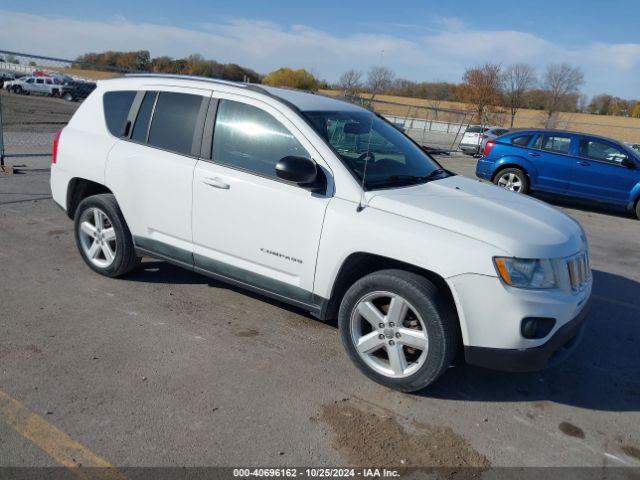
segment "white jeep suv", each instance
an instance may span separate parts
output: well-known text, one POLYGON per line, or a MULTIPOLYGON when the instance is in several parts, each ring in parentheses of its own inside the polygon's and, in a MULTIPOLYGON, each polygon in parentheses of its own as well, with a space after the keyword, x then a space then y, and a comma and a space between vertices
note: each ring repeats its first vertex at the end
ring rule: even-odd
POLYGON ((55 140, 51 178, 53 198, 75 222, 75 237, 81 256, 92 270, 113 278, 134 270, 143 255, 155 257, 301 308, 322 319, 338 319, 340 335, 348 355, 366 376, 391 388, 412 392, 433 383, 451 364, 459 351, 469 363, 502 370, 536 370, 566 355, 579 336, 588 308, 592 284, 585 233, 577 222, 545 203, 448 172, 389 122, 369 111, 337 100, 303 92, 190 77, 159 75, 137 75, 100 82, 55 140))

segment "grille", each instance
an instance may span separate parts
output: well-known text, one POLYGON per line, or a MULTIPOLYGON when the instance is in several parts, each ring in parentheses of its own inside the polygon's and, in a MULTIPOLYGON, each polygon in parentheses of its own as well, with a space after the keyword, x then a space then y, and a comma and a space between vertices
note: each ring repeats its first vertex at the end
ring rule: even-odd
POLYGON ((582 291, 587 285, 591 277, 591 272, 587 253, 581 253, 567 260, 567 265, 572 291, 575 293, 582 291))

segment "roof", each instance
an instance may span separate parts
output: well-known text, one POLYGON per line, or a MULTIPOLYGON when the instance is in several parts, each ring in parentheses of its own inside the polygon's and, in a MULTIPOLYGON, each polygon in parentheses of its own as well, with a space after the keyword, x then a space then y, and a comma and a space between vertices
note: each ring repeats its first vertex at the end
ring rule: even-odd
POLYGON ((558 129, 532 128, 524 128, 520 129, 511 130, 508 134, 545 133, 552 133, 570 135, 575 135, 584 136, 592 138, 597 139, 623 144, 626 142, 609 137, 607 137, 600 135, 583 132, 574 131, 558 129))
POLYGON ((260 85, 259 88, 265 91, 272 96, 279 98, 287 102, 292 104, 300 110, 305 111, 362 111, 362 108, 347 102, 339 100, 319 94, 292 89, 275 87, 260 85))
POLYGON ((350 103, 319 94, 294 89, 273 87, 264 85, 244 83, 206 77, 202 77, 186 75, 143 73, 138 74, 129 74, 124 77, 129 78, 151 78, 162 79, 162 78, 192 81, 236 87, 262 93, 281 100, 293 106, 302 111, 362 111, 362 108, 350 103))

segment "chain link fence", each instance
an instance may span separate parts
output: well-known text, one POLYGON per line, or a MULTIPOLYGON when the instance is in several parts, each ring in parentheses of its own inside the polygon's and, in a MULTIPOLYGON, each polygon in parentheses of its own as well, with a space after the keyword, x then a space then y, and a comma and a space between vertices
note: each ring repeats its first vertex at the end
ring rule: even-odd
POLYGON ((97 80, 116 77, 128 72, 123 70, 77 62, 70 60, 0 50, 0 164, 4 167, 6 159, 16 159, 30 157, 45 157, 50 155, 55 134, 65 126, 80 104, 95 88, 97 80))
MULTIPOLYGON (((64 59, 0 50, 0 165, 4 166, 5 159, 50 156, 54 135, 65 126, 80 104, 95 87, 95 81, 123 75, 131 71, 103 65, 96 65, 64 59)), ((456 151, 467 128, 472 124, 475 112, 466 105, 426 100, 365 94, 343 99, 360 105, 384 116, 428 151, 447 153, 456 151)), ((559 113, 551 119, 551 127, 606 136, 628 142, 640 143, 640 119, 589 115, 580 113, 559 113)), ((544 112, 522 110, 516 115, 514 128, 543 128, 548 120, 544 112)), ((489 113, 486 121, 493 126, 510 126, 510 117, 508 113, 498 111, 489 113)), ((333 96, 339 92, 325 92, 333 96)))
POLYGON ((337 98, 359 105, 383 116, 398 128, 431 153, 448 153, 457 151, 460 142, 473 117, 473 113, 466 110, 440 107, 436 104, 432 105, 420 105, 410 104, 363 95, 343 96, 334 91, 325 91, 324 94, 332 97, 337 98))

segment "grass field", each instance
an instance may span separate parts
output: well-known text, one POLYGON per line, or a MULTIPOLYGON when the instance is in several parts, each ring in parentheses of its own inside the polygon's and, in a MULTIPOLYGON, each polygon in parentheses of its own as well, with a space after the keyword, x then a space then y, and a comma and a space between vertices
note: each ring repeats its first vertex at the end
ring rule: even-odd
MULTIPOLYGON (((434 108, 469 112, 467 119, 472 116, 472 109, 470 105, 458 102, 442 101, 386 95, 376 95, 374 103, 375 110, 384 114, 404 116, 449 122, 461 122, 464 116, 462 113, 455 113, 443 111, 436 112, 434 108)), ((640 119, 634 118, 561 112, 555 122, 554 128, 576 131, 609 137, 628 142, 640 142, 640 119)), ((544 111, 525 109, 521 109, 516 116, 514 128, 540 128, 544 127, 547 116, 544 111)), ((493 115, 496 125, 509 126, 510 118, 508 112, 499 112, 493 115)), ((333 90, 322 90, 321 93, 333 96, 340 96, 341 92, 333 90)), ((367 98, 371 96, 366 94, 362 96, 367 98)))

